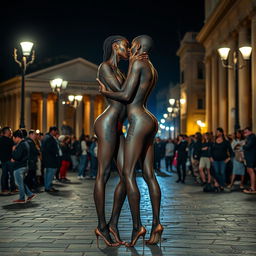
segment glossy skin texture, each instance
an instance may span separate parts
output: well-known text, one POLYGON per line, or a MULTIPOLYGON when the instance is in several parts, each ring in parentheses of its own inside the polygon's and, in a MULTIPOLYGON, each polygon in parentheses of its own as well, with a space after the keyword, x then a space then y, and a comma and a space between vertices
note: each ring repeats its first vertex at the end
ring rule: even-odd
MULTIPOLYGON (((119 236, 117 228, 117 224, 122 206, 126 196, 126 190, 123 177, 121 173, 123 166, 123 156, 124 136, 122 132, 122 126, 123 122, 126 118, 126 107, 124 104, 112 99, 108 99, 109 106, 106 109, 95 121, 94 126, 94 130, 98 140, 98 172, 95 184, 94 193, 94 198, 98 219, 98 227, 102 235, 104 235, 106 240, 113 244, 112 240, 110 237, 108 228, 105 217, 105 187, 110 174, 110 165, 113 158, 116 162, 120 177, 120 181, 116 188, 114 195, 114 202, 111 219, 110 218, 109 226, 115 231, 117 231, 118 238, 119 236)), ((125 39, 112 44, 112 54, 109 60, 106 61, 101 64, 98 69, 98 77, 110 91, 119 91, 122 87, 125 78, 118 68, 117 65, 120 59, 128 59, 129 54, 128 49, 128 43, 125 39)))
POLYGON ((147 53, 148 46, 151 43, 146 36, 141 36, 134 39, 132 44, 131 51, 132 55, 130 59, 128 75, 122 90, 118 92, 111 92, 101 84, 100 91, 103 94, 107 97, 121 102, 125 102, 127 106, 127 112, 129 124, 129 127, 124 147, 124 161, 123 174, 125 178, 126 189, 133 220, 133 230, 131 240, 134 240, 142 226, 140 215, 140 193, 136 182, 134 170, 137 161, 140 161, 143 171, 143 176, 148 186, 153 210, 153 220, 151 234, 156 226, 160 223, 159 218, 160 205, 161 197, 161 193, 159 185, 154 174, 153 163, 153 141, 158 129, 158 123, 154 115, 147 110, 145 106, 147 99, 157 80, 157 72, 153 66, 149 59, 139 59, 139 55, 147 53))

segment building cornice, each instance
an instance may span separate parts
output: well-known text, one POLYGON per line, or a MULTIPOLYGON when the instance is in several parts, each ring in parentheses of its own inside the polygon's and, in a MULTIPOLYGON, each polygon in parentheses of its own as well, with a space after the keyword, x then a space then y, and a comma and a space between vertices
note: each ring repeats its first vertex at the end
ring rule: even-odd
POLYGON ((221 21, 227 14, 231 7, 237 4, 240 0, 221 0, 214 10, 199 33, 198 34, 196 38, 198 42, 202 43, 203 44, 210 34, 214 28, 218 26, 218 25, 221 21))

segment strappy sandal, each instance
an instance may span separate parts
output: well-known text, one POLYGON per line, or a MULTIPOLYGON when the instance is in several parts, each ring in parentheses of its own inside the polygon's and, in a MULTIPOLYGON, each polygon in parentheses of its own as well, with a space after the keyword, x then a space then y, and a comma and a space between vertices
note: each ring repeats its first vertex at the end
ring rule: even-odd
POLYGON ((249 189, 244 189, 243 192, 249 194, 256 194, 256 190, 251 188, 247 188, 249 189))

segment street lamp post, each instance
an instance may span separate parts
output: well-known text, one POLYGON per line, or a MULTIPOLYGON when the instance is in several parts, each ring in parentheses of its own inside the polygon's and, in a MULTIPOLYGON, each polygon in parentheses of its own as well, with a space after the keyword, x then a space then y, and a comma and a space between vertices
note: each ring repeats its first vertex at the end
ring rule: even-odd
POLYGON ((178 115, 179 121, 179 125, 178 130, 180 134, 181 130, 181 124, 180 126, 181 118, 181 105, 185 104, 186 100, 182 98, 180 99, 175 99, 172 98, 170 99, 169 100, 170 105, 172 106, 167 109, 170 114, 171 112, 171 114, 175 119, 178 115))
POLYGON ((56 125, 58 128, 59 124, 59 102, 61 90, 62 90, 66 89, 68 82, 69 81, 64 81, 64 80, 60 78, 55 78, 57 79, 54 79, 50 81, 50 85, 52 89, 52 91, 56 94, 57 98, 56 103, 56 125))
POLYGON ((218 52, 220 56, 222 63, 223 67, 227 68, 235 70, 234 71, 235 91, 235 121, 234 130, 235 132, 240 129, 239 114, 239 93, 238 74, 238 70, 243 68, 245 65, 244 61, 249 60, 251 55, 252 47, 250 46, 244 46, 237 49, 235 49, 233 53, 233 57, 231 65, 230 65, 226 63, 227 61, 230 50, 230 48, 226 47, 222 47, 218 49, 218 52), (239 65, 238 61, 239 55, 240 54, 241 54, 243 62, 243 64, 239 65))
POLYGON ((31 59, 32 60, 28 61, 28 57, 30 56, 32 48, 33 48, 33 43, 31 42, 22 42, 20 43, 22 50, 22 55, 23 53, 22 59, 23 60, 19 61, 17 55, 17 50, 15 47, 14 52, 14 59, 15 61, 21 68, 22 81, 21 86, 21 106, 20 119, 20 123, 19 127, 21 128, 25 128, 25 121, 24 117, 25 111, 25 77, 26 69, 29 65, 33 63, 35 59, 35 51, 33 50, 32 54, 31 59))

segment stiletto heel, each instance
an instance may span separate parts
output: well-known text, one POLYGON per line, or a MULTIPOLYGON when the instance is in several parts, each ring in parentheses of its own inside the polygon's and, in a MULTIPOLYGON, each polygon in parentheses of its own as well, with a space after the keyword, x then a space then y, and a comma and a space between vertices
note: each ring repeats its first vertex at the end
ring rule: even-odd
POLYGON ((100 228, 96 228, 95 231, 96 238, 97 240, 97 245, 99 248, 99 244, 98 240, 99 236, 102 238, 106 245, 111 247, 115 247, 119 246, 119 243, 112 243, 108 241, 99 229, 100 228))
POLYGON ((124 241, 120 240, 116 232, 117 231, 114 231, 110 226, 109 228, 109 232, 112 233, 117 243, 121 244, 119 245, 123 245, 126 243, 124 241))
POLYGON ((158 224, 152 232, 151 235, 150 239, 146 241, 146 244, 151 245, 158 244, 156 243, 160 242, 160 246, 161 246, 161 242, 162 234, 164 229, 162 225, 160 224, 158 224))
POLYGON ((144 249, 145 238, 146 230, 142 225, 138 232, 136 236, 134 238, 130 243, 125 243, 126 248, 127 247, 131 247, 135 246, 136 243, 140 236, 142 236, 143 240, 143 247, 144 249))

